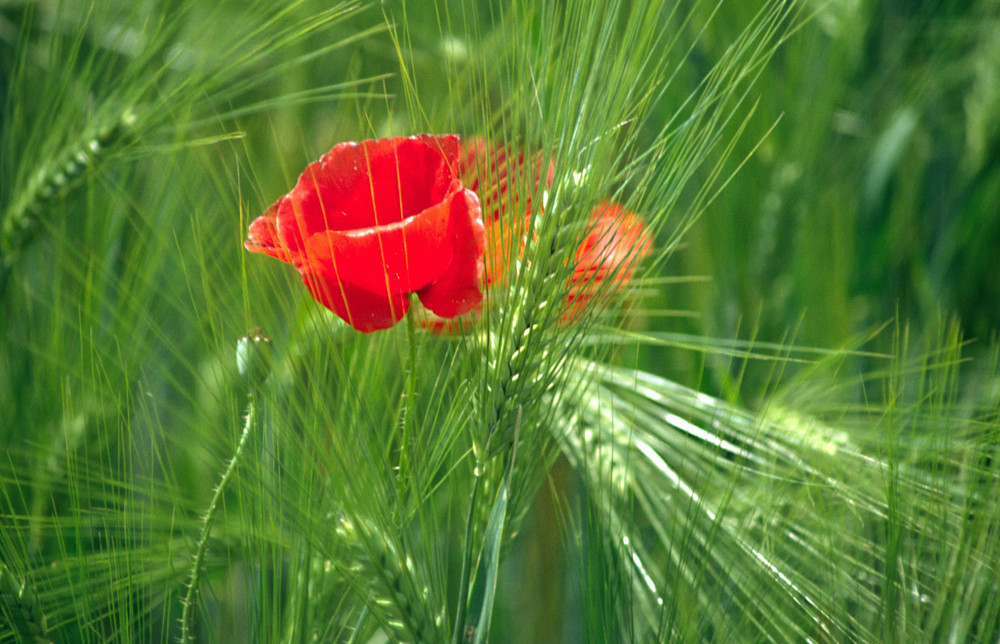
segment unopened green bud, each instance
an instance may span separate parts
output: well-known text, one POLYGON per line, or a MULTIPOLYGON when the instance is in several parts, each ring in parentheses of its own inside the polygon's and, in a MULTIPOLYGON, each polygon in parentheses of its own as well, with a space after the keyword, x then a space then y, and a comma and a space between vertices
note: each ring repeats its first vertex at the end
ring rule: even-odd
POLYGON ((239 338, 237 342, 236 357, 237 367, 240 374, 247 379, 254 388, 263 384, 270 374, 273 360, 273 349, 271 339, 264 334, 260 327, 254 327, 246 335, 239 338))

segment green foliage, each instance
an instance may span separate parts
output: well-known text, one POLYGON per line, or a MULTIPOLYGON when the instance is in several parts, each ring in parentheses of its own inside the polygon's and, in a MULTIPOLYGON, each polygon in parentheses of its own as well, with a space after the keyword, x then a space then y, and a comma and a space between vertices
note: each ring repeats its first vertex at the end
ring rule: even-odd
POLYGON ((1000 569, 1000 378, 992 339, 998 327, 995 198, 1000 192, 996 125, 999 16, 987 0, 937 4, 937 12, 904 2, 488 2, 382 3, 82 2, 0 2, 0 596, 0 641, 462 642, 469 641, 998 641, 1000 604, 992 595, 1000 569), (525 229, 509 216, 490 233, 519 249, 468 332, 441 337, 420 326, 419 310, 391 330, 362 336, 311 300, 291 268, 242 250, 248 222, 291 186, 299 170, 339 141, 425 131, 479 137, 537 161, 513 181, 505 208, 532 211, 525 229), (590 212, 608 198, 641 216, 655 241, 650 258, 606 277, 577 316, 565 315, 576 253, 590 212), (266 376, 247 381, 237 366, 237 342, 270 336, 266 376))

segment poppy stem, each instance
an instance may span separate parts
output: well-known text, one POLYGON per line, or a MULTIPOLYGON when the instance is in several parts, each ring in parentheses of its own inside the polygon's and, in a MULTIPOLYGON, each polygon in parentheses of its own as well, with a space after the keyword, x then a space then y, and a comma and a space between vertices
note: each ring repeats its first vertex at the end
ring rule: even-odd
POLYGON ((218 506, 227 487, 232 478, 239 460, 243 452, 257 415, 257 397, 253 390, 250 395, 242 434, 234 453, 227 466, 220 482, 216 488, 202 521, 202 527, 187 589, 182 604, 180 644, 187 644, 192 641, 191 622, 205 556, 207 552, 208 541, 218 506))

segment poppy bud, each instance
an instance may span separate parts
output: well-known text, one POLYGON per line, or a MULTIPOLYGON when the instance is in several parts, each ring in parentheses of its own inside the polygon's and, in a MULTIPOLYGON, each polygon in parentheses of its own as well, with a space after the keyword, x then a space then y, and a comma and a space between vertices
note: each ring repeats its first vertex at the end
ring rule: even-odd
POLYGON ((259 326, 251 329, 246 335, 239 338, 237 342, 236 355, 237 368, 241 376, 247 379, 252 386, 256 387, 264 383, 270 374, 273 360, 273 349, 271 339, 264 334, 259 326))

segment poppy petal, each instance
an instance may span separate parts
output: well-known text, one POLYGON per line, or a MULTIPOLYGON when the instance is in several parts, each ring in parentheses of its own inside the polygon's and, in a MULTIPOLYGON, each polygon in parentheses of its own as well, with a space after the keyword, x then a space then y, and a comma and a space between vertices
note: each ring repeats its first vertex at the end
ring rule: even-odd
POLYGON ((611 276, 619 282, 626 282, 631 276, 633 264, 649 253, 651 241, 640 218, 617 203, 604 201, 591 214, 590 229, 578 248, 575 257, 574 284, 592 288, 603 279, 611 276))
POLYGON ((306 254, 311 262, 323 262, 331 264, 339 279, 375 293, 401 294, 421 290, 440 277, 452 260, 453 246, 450 239, 449 222, 452 201, 460 193, 456 191, 447 199, 403 221, 383 226, 345 231, 330 230, 313 235, 306 241, 306 254))
POLYGON ((356 330, 367 333, 392 327, 406 314, 410 306, 410 299, 405 295, 382 296, 339 280, 325 267, 315 264, 307 266, 301 273, 303 281, 311 294, 318 302, 332 311, 356 330))
POLYGON ((449 224, 449 236, 453 245, 452 261, 442 275, 428 287, 418 292, 421 303, 428 309, 440 317, 452 318, 475 309, 482 301, 481 285, 484 271, 483 257, 486 245, 485 231, 478 198, 472 191, 465 189, 457 193, 451 201, 451 214, 449 224))
POLYGON ((294 221, 282 222, 303 240, 318 232, 326 230, 354 230, 397 223, 422 211, 445 197, 455 176, 459 141, 455 136, 426 136, 340 143, 316 162, 307 166, 290 194, 294 208, 294 221))
POLYGON ((602 281, 611 278, 613 282, 612 289, 618 289, 628 282, 634 269, 634 265, 648 254, 651 248, 651 240, 641 218, 614 202, 603 202, 591 213, 589 230, 576 251, 574 271, 569 283, 569 293, 567 299, 567 309, 562 317, 565 322, 572 321, 581 315, 598 292, 602 281))
POLYGON ((282 202, 287 201, 287 196, 283 198, 270 207, 266 212, 251 222, 245 244, 245 248, 251 252, 262 253, 286 262, 291 262, 291 255, 288 248, 282 241, 277 229, 276 215, 282 202))

